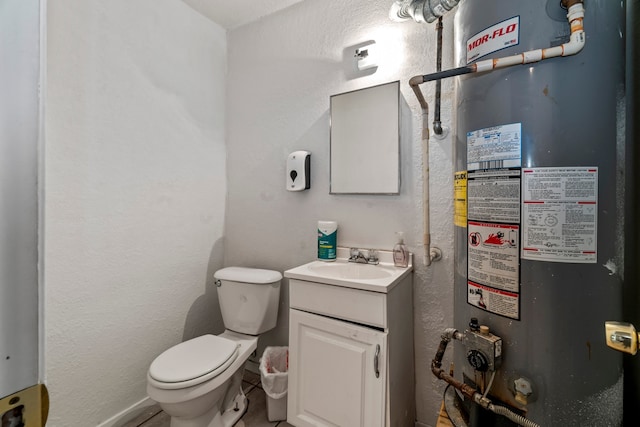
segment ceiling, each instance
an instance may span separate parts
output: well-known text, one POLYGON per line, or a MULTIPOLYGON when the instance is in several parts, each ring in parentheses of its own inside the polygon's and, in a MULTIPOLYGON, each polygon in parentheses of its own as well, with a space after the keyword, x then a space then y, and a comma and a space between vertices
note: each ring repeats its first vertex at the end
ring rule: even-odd
POLYGON ((257 20, 260 18, 286 8, 303 0, 183 0, 183 2, 226 29, 232 29, 257 20))

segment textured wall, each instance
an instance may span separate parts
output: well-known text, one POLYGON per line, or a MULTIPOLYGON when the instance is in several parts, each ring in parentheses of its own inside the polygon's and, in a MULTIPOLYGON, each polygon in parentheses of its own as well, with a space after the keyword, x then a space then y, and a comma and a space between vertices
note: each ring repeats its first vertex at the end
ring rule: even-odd
MULTIPOLYGON (((428 270, 421 264, 422 216, 422 193, 420 143, 421 114, 416 99, 407 82, 411 76, 435 71, 435 26, 391 22, 388 18, 389 0, 358 0, 348 1, 306 0, 272 16, 231 31, 228 36, 228 101, 227 105, 228 187, 225 265, 254 266, 282 271, 314 259, 316 255, 316 220, 335 220, 339 222, 338 245, 391 249, 395 241, 394 231, 406 231, 409 248, 418 255, 414 285, 415 342, 418 420, 428 425, 434 425, 443 387, 435 382, 429 368, 442 330, 452 324, 452 175, 450 138, 431 143, 432 241, 443 250, 445 258, 428 270), (403 118, 401 152, 402 188, 399 196, 329 195, 329 95, 400 79, 403 98, 403 118), (311 150, 311 189, 301 193, 285 192, 285 159, 289 152, 300 149, 311 150), (354 72, 354 46, 371 39, 376 40, 383 55, 377 73, 362 77, 354 72)), ((286 343, 288 331, 287 309, 288 291, 284 286, 277 328, 263 337, 260 346, 286 343)), ((451 20, 450 16, 446 21, 444 68, 451 67, 451 20)), ((444 84, 443 122, 450 126, 451 81, 444 84)), ((424 85, 431 101, 434 85, 424 85)))
POLYGON ((226 32, 178 0, 101 1, 95 0, 48 1, 45 185, 45 353, 46 382, 51 394, 50 427, 94 426, 146 397, 146 369, 157 354, 187 338, 207 332, 221 332, 212 274, 221 265, 226 186, 224 128, 226 52, 226 32))

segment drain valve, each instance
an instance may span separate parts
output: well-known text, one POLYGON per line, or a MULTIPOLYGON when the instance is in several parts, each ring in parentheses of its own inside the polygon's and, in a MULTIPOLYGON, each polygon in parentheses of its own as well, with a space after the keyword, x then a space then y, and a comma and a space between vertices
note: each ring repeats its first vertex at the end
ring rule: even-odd
POLYGON ((516 401, 523 405, 527 405, 529 396, 533 393, 532 387, 530 381, 525 378, 520 377, 514 381, 515 397, 516 401))

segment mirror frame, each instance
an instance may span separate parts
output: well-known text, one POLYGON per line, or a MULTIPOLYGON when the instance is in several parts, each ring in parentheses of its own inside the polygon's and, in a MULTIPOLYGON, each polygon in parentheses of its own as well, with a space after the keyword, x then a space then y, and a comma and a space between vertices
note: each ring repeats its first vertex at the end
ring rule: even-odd
MULTIPOLYGON (((400 80, 381 84, 330 96, 330 143, 329 164, 330 194, 341 195, 347 194, 378 195, 399 195, 401 187, 401 174, 400 125, 401 121, 400 96, 400 80), (357 137, 357 147, 367 147, 371 145, 370 141, 376 141, 376 146, 380 142, 375 139, 381 136, 375 133, 375 127, 361 126, 357 128, 357 132, 352 130, 344 132, 340 129, 336 129, 335 104, 338 100, 342 103, 346 100, 356 104, 364 100, 370 101, 371 97, 381 98, 374 103, 367 104, 382 106, 382 111, 372 111, 366 108, 354 108, 342 113, 347 114, 347 118, 341 118, 340 122, 347 121, 358 123, 368 123, 379 121, 382 116, 388 119, 390 112, 395 121, 390 124, 394 128, 393 137, 381 142, 388 144, 394 150, 398 160, 386 166, 392 170, 386 176, 386 180, 393 183, 378 190, 364 186, 360 189, 351 187, 347 190, 336 189, 334 173, 335 173, 334 156, 336 152, 335 145, 339 139, 346 137, 350 139, 357 137), (395 89, 392 96, 388 94, 391 87, 395 89)), ((373 176, 380 169, 378 165, 373 165, 363 173, 373 176)), ((350 159, 350 164, 362 163, 363 158, 350 159)), ((363 182, 368 182, 368 178, 364 176, 363 182)))

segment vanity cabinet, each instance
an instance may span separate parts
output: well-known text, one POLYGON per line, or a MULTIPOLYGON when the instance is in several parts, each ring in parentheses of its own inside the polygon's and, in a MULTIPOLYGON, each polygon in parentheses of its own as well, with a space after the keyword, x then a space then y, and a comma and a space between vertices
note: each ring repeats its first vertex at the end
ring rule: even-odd
POLYGON ((287 422, 297 427, 320 426, 362 427, 411 426, 415 424, 414 362, 413 339, 412 282, 410 273, 400 277, 388 286, 359 288, 359 283, 348 283, 348 287, 300 279, 294 269, 284 273, 289 279, 290 309, 289 345, 289 385, 287 422))
POLYGON ((386 368, 379 364, 385 360, 387 334, 345 322, 296 310, 290 310, 290 335, 289 402, 294 410, 292 416, 288 418, 290 423, 297 426, 361 426, 384 427, 385 403, 386 368))

